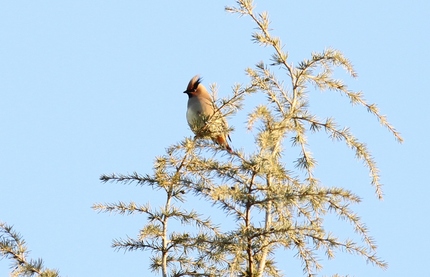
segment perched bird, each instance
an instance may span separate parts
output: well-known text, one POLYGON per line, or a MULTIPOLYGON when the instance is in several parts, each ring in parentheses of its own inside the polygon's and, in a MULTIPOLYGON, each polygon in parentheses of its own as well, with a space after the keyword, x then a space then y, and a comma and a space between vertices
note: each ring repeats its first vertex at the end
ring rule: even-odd
POLYGON ((227 123, 220 112, 215 113, 215 109, 216 107, 211 97, 205 87, 201 83, 201 78, 196 74, 190 81, 185 92, 189 98, 188 100, 186 118, 191 129, 197 137, 209 137, 217 143, 222 146, 231 154, 232 150, 227 141, 227 137, 230 139, 227 133, 227 123))

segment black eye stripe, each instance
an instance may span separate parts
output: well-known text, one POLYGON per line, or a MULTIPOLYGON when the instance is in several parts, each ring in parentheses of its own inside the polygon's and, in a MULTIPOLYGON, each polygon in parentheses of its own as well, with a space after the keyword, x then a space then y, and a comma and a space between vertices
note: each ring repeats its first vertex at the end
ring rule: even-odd
POLYGON ((189 93, 196 92, 196 90, 198 89, 194 88, 191 90, 186 90, 185 93, 189 93))

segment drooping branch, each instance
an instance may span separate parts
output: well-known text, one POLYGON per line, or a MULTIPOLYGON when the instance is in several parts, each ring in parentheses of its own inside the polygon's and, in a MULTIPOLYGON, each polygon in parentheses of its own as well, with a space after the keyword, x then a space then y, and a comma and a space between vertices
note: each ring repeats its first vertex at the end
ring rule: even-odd
POLYGON ((21 235, 14 231, 12 226, 7 225, 6 223, 0 222, 0 259, 3 255, 3 257, 11 259, 13 262, 11 267, 13 270, 10 276, 29 276, 52 277, 58 277, 59 275, 58 270, 53 270, 44 268, 42 259, 33 260, 28 258, 29 250, 28 252, 26 244, 21 235))

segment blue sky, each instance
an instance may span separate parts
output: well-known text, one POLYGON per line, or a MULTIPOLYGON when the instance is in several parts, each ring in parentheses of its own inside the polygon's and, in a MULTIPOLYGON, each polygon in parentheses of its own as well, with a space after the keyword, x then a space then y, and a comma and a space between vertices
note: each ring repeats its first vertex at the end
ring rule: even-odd
MULTIPOLYGON (((226 13, 223 6, 232 5, 234 1, 68 1, 1 1, 0 6, 0 171, 1 180, 0 220, 12 225, 24 236, 33 258, 43 258, 47 267, 59 269, 62 276, 153 276, 148 269, 148 252, 115 252, 110 246, 112 239, 136 235, 145 222, 145 217, 98 214, 90 208, 96 202, 133 201, 144 203, 157 200, 157 192, 131 185, 101 184, 98 179, 103 173, 150 173, 155 156, 162 155, 166 147, 192 134, 185 121, 186 97, 182 92, 192 75, 201 74, 206 85, 217 82, 220 97, 229 94, 234 83, 248 84, 244 69, 268 58, 271 50, 251 43, 250 36, 254 26, 249 19, 226 13)), ((353 133, 366 142, 380 167, 385 196, 383 202, 376 199, 365 168, 344 145, 332 143, 322 134, 311 138, 311 148, 319 162, 317 176, 327 185, 342 185, 358 193, 364 201, 355 207, 379 245, 379 255, 390 264, 385 271, 367 264, 361 257, 340 254, 338 259, 328 262, 322 274, 328 275, 336 272, 358 276, 423 276, 430 246, 428 235, 429 188, 427 179, 429 149, 427 145, 430 96, 425 73, 429 63, 430 3, 424 0, 402 1, 315 1, 259 1, 257 11, 268 10, 272 23, 273 34, 280 36, 293 64, 329 46, 340 50, 354 63, 359 79, 346 79, 351 89, 364 91, 367 101, 377 103, 381 111, 402 134, 406 142, 400 146, 362 107, 350 107, 347 98, 328 92, 310 92, 310 108, 322 117, 334 115, 339 123, 351 126, 353 133)), ((245 112, 228 120, 237 129, 232 135, 232 148, 252 149, 252 135, 244 131, 245 112)), ((280 258, 288 276, 298 276, 302 270, 291 252, 280 258)), ((0 260, 0 276, 8 276, 9 260, 0 260)), ((337 232, 345 236, 353 233, 342 221, 337 232)))

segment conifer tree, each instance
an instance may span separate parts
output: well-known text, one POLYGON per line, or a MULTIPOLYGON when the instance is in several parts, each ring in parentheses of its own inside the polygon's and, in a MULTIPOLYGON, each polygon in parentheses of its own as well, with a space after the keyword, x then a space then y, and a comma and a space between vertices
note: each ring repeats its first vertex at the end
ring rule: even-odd
POLYGON ((43 259, 32 260, 34 259, 28 259, 28 252, 26 244, 21 235, 15 231, 12 226, 5 224, 7 223, 0 222, 0 258, 3 257, 9 258, 12 262, 11 269, 12 267, 11 277, 22 277, 26 276, 31 277, 31 276, 46 277, 58 277, 59 273, 58 270, 47 269, 43 267, 43 259))
MULTIPOLYGON (((160 207, 153 207, 149 204, 123 203, 94 204, 93 208, 98 211, 124 214, 141 213, 147 215, 148 220, 136 238, 118 239, 113 241, 113 248, 129 250, 150 250, 153 254, 150 268, 164 276, 245 276, 249 277, 284 276, 277 264, 280 249, 293 250, 302 263, 304 276, 314 276, 322 267, 318 255, 323 250, 328 259, 334 258, 337 251, 344 251, 364 257, 371 264, 384 268, 388 265, 376 255, 377 246, 361 219, 351 208, 351 204, 361 202, 360 197, 348 189, 321 183, 314 172, 317 162, 312 155, 308 141, 310 133, 325 132, 331 140, 345 143, 353 152, 356 158, 364 162, 370 174, 370 182, 378 199, 383 197, 378 168, 366 145, 355 137, 348 127, 339 127, 334 118, 321 119, 308 108, 310 89, 335 91, 349 98, 351 105, 361 105, 376 118, 401 143, 402 137, 379 111, 376 105, 367 103, 362 93, 350 90, 343 81, 334 78, 333 73, 336 68, 341 68, 353 78, 357 75, 350 61, 339 51, 331 48, 314 53, 294 66, 283 49, 281 39, 272 35, 269 26, 270 20, 267 12, 256 13, 252 0, 237 0, 235 6, 226 7, 226 11, 250 18, 257 26, 252 38, 255 43, 273 50, 271 61, 260 62, 253 68, 245 69, 251 83, 244 86, 236 85, 230 96, 216 100, 217 111, 214 117, 225 116, 230 117, 243 110, 244 100, 252 94, 265 95, 266 102, 251 109, 247 121, 247 128, 255 138, 256 149, 252 152, 239 149, 230 154, 210 140, 189 137, 167 148, 166 154, 156 158, 153 174, 109 174, 100 176, 103 182, 136 183, 161 192, 165 203, 160 207), (333 214, 350 223, 352 230, 358 234, 362 241, 339 238, 325 227, 324 219, 327 214, 333 214), (207 202, 224 215, 226 222, 211 222, 210 214, 204 210, 186 211, 180 204, 190 200, 207 202), (298 148, 300 153, 295 162, 295 170, 288 169, 284 160, 291 147, 298 148), (177 221, 184 229, 178 229, 177 221)), ((212 95, 216 98, 216 88, 211 87, 212 95)))

